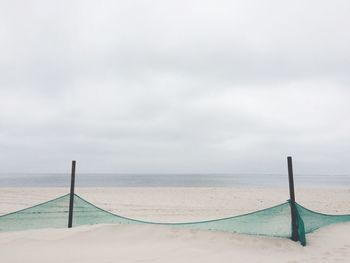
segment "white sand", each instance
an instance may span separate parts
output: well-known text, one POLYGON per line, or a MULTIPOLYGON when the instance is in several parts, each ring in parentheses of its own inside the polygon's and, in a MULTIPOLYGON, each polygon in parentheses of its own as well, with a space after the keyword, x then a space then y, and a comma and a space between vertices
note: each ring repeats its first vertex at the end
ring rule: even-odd
MULTIPOLYGON (((55 229, 35 230, 7 233, 0 233, 0 262, 82 262, 86 263, 97 262, 264 262, 350 262, 350 223, 331 225, 307 235, 308 246, 304 247, 288 239, 262 237, 216 232, 182 229, 175 229, 162 226, 144 225, 106 225, 84 226, 71 229, 55 229)), ((79 188, 76 193, 97 205, 115 213, 135 218, 167 222, 209 219, 240 214, 271 206, 285 201, 288 197, 288 189, 212 188, 79 188)), ((309 208, 320 212, 336 214, 350 213, 350 189, 297 189, 297 201, 309 208)), ((0 188, 0 215, 9 212, 39 203, 66 193, 68 189, 52 188, 0 188)))

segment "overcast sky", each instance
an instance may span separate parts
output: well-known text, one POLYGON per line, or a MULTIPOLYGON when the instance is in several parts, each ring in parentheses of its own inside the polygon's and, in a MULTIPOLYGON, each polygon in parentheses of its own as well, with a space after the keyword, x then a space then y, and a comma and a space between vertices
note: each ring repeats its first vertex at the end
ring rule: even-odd
POLYGON ((246 1, 86 1, 11 1, 0 2, 0 172, 69 172, 71 159, 77 159, 79 172, 167 172, 286 173, 286 156, 292 154, 296 173, 350 174, 350 1, 246 1))

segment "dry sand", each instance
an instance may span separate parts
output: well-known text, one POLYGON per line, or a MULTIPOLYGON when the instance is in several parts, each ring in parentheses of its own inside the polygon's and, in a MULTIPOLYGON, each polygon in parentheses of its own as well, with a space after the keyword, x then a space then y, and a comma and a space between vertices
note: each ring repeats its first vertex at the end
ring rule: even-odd
MULTIPOLYGON (((71 229, 56 229, 34 230, 18 232, 0 233, 0 262, 82 262, 86 263, 101 262, 236 262, 350 262, 350 223, 327 226, 307 236, 308 245, 304 248, 297 243, 287 239, 252 236, 227 233, 174 228, 150 225, 106 225, 84 226, 71 229)), ((268 207, 285 201, 288 197, 287 189, 273 188, 269 189, 263 188, 79 188, 76 192, 86 199, 103 208, 118 214, 134 218, 167 222, 201 220, 236 215, 268 207)), ((325 213, 338 214, 350 213, 350 189, 297 189, 297 202, 313 210, 325 213)), ((0 188, 0 215, 39 203, 67 193, 67 189, 59 188, 0 188)))

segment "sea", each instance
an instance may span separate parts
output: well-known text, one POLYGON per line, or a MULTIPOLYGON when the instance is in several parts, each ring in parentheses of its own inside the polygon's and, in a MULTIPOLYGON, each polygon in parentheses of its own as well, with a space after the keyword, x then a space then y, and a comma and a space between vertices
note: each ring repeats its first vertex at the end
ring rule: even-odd
MULTIPOLYGON (((76 175, 75 187, 288 187, 288 174, 232 174, 212 173, 208 174, 204 173, 188 174, 150 174, 94 173, 80 173, 76 175)), ((69 187, 71 178, 70 174, 60 173, 17 173, 15 174, 0 174, 0 187, 69 187)), ((350 188, 350 175, 294 175, 294 181, 295 187, 336 188, 350 188)))

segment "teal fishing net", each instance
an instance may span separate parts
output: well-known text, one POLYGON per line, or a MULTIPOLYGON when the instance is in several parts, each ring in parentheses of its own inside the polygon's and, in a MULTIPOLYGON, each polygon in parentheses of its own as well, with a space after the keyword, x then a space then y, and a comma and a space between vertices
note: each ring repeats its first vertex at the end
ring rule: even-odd
MULTIPOLYGON (((236 233, 277 237, 290 238, 292 233, 291 224, 291 214, 290 203, 286 202, 269 208, 242 215, 213 220, 184 223, 164 223, 150 222, 128 218, 111 213, 96 206, 77 195, 74 195, 73 226, 100 224, 145 224, 166 225, 166 226, 229 232, 236 233)), ((68 194, 35 206, 4 215, 0 217, 0 231, 14 231, 45 228, 67 228, 70 195, 68 194)), ((328 215, 315 212, 307 209, 296 203, 298 232, 299 240, 303 246, 306 244, 305 234, 309 233, 321 227, 332 224, 350 221, 350 215, 328 215)))

